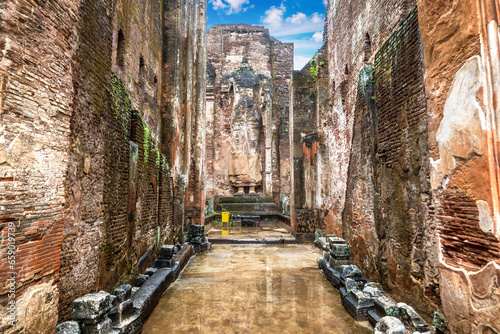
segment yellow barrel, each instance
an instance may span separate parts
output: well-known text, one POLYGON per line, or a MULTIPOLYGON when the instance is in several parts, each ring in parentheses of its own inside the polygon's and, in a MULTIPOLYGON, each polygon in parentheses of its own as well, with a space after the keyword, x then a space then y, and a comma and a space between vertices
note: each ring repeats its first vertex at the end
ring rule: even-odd
POLYGON ((222 235, 229 235, 229 226, 230 216, 230 212, 222 212, 222 235))

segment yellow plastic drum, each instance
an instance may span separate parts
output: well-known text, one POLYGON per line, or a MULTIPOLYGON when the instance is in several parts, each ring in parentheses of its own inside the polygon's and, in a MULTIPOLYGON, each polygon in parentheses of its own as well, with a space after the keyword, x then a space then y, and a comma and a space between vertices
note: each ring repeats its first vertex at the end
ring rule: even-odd
POLYGON ((221 216, 222 226, 222 235, 229 235, 229 229, 230 213, 228 212, 222 212, 222 218, 221 216))

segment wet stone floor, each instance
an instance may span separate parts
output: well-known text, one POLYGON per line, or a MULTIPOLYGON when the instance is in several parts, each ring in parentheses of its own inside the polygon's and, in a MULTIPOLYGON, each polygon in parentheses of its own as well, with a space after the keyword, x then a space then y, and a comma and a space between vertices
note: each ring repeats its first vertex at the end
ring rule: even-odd
POLYGON ((216 238, 217 239, 274 239, 278 238, 289 239, 294 239, 287 230, 281 227, 277 224, 273 222, 263 222, 260 226, 248 227, 235 226, 235 227, 230 229, 228 235, 222 235, 222 231, 220 227, 213 227, 208 233, 210 239, 216 238))
POLYGON ((213 245, 212 250, 193 257, 177 281, 170 286, 151 315, 145 323, 143 330, 144 334, 167 333, 321 333, 357 334, 372 333, 368 326, 355 321, 343 310, 338 292, 319 271, 315 260, 321 255, 319 250, 311 245, 294 245, 277 246, 263 245, 213 245))

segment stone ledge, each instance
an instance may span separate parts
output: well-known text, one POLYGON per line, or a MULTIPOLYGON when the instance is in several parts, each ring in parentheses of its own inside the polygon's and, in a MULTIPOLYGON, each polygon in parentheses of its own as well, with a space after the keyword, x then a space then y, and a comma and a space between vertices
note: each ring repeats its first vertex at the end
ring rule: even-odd
POLYGON ((159 301, 164 292, 175 279, 174 275, 176 264, 173 268, 166 268, 158 269, 134 294, 131 299, 133 302, 134 308, 140 315, 142 321, 145 321, 159 301))
POLYGON ((267 244, 271 245, 282 244, 296 244, 297 242, 296 238, 291 239, 281 238, 271 238, 257 239, 253 238, 231 239, 226 239, 222 238, 218 239, 212 238, 209 240, 214 244, 267 244))
MULTIPOLYGON (((113 291, 113 295, 103 291, 93 294, 89 294, 75 300, 75 317, 77 321, 63 322, 57 326, 57 333, 64 334, 92 333, 107 334, 136 334, 141 332, 143 323, 157 305, 164 292, 172 282, 176 280, 181 271, 193 255, 193 245, 186 243, 173 257, 172 261, 174 265, 170 268, 158 268, 150 277, 145 275, 145 281, 140 288, 132 288, 128 285, 123 285, 113 291)), ((169 251, 167 256, 173 252, 169 251)))
POLYGON ((143 283, 139 289, 134 293, 131 299, 133 301, 134 309, 139 313, 142 320, 144 322, 156 306, 164 292, 172 282, 176 280, 179 274, 186 265, 193 254, 193 245, 189 244, 184 244, 180 251, 174 254, 173 259, 174 264, 172 268, 161 268, 155 271, 153 275, 143 283))

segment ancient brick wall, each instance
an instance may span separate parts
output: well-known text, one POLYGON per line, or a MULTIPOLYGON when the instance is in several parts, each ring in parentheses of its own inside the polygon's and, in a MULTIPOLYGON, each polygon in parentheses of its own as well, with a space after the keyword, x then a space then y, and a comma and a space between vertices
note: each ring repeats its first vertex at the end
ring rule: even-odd
POLYGON ((216 77, 215 69, 212 64, 207 64, 206 91, 206 130, 205 145, 206 167, 205 181, 206 193, 206 199, 213 199, 215 195, 215 172, 214 168, 215 146, 215 111, 216 109, 214 103, 214 88, 216 77))
MULTIPOLYGON (((111 76, 108 106, 109 114, 101 117, 104 135, 100 138, 104 153, 103 193, 92 194, 83 199, 73 198, 86 204, 86 200, 98 196, 102 199, 101 213, 103 217, 96 222, 92 222, 93 217, 86 207, 80 209, 83 222, 78 223, 67 218, 66 230, 67 236, 62 249, 63 264, 58 287, 61 293, 60 308, 61 320, 71 315, 70 303, 75 298, 96 288, 110 290, 120 278, 127 274, 134 274, 133 267, 150 247, 157 249, 157 245, 175 237, 178 230, 166 216, 167 212, 172 212, 172 191, 169 185, 170 178, 165 158, 159 151, 148 127, 142 119, 139 112, 131 110, 131 102, 123 84, 113 72, 111 76), (90 244, 97 254, 97 259, 78 252, 82 243, 90 244), (92 235, 88 226, 94 225, 98 235, 92 235), (81 232, 75 235, 68 233, 77 227, 81 232), (85 234, 93 237, 88 238, 85 234)), ((92 161, 81 170, 76 166, 77 171, 84 174, 93 167, 92 161)), ((80 117, 89 115, 75 114, 75 122, 81 121, 80 117)), ((87 191, 85 183, 81 187, 82 191, 87 191)))
POLYGON ((329 198, 331 181, 329 174, 325 172, 325 167, 328 167, 329 159, 330 154, 335 156, 336 152, 330 152, 325 144, 325 139, 329 133, 328 114, 331 108, 331 89, 329 85, 329 66, 328 45, 324 42, 323 48, 319 49, 314 60, 314 66, 317 73, 316 84, 316 124, 318 139, 316 166, 317 173, 316 177, 317 181, 315 185, 315 204, 317 208, 321 208, 324 212, 326 233, 330 234, 334 233, 334 226, 332 216, 330 213, 331 208, 328 208, 325 204, 325 199, 329 198))
POLYGON ((160 94, 158 94, 162 58, 162 31, 163 3, 159 1, 142 0, 138 1, 129 0, 116 1, 113 17, 113 51, 112 55, 113 63, 112 69, 124 83, 130 95, 132 103, 132 109, 139 110, 146 123, 152 131, 153 138, 158 142, 161 136, 160 94))
POLYGON ((387 286, 396 283, 395 294, 403 295, 417 307, 426 310, 430 316, 432 311, 439 302, 439 292, 437 272, 436 242, 433 229, 428 225, 427 212, 430 201, 429 162, 427 126, 427 107, 425 99, 422 53, 420 46, 417 8, 415 7, 390 38, 375 55, 374 68, 375 92, 378 120, 378 144, 377 153, 379 161, 380 211, 386 214, 381 216, 380 225, 385 231, 380 233, 387 241, 387 286), (402 276, 401 269, 407 274, 402 276))
POLYGON ((73 47, 76 36, 73 28, 78 18, 79 1, 53 1, 47 2, 5 1, 0 4, 1 19, 0 42, 1 53, 0 68, 1 83, 0 92, 0 226, 2 233, 0 251, 0 311, 2 316, 1 333, 29 332, 51 332, 57 322, 57 309, 59 294, 54 284, 61 267, 61 247, 64 224, 65 194, 65 180, 67 168, 71 118, 74 94, 73 78, 71 74, 73 47), (10 272, 17 272, 15 297, 17 305, 16 315, 19 322, 13 327, 9 327, 7 315, 8 286, 6 279, 11 277, 10 272), (8 223, 15 223, 16 264, 11 270, 7 261, 8 223))
POLYGON ((418 308, 426 311, 430 317, 439 304, 439 283, 437 271, 436 241, 427 218, 430 195, 429 165, 427 135, 427 112, 423 82, 423 66, 420 46, 417 11, 416 7, 375 55, 373 66, 365 68, 360 75, 353 133, 344 218, 344 235, 349 242, 353 251, 353 261, 369 276, 383 283, 388 291, 418 308))
MULTIPOLYGON (((343 214, 344 221, 343 231, 353 248, 353 260, 367 276, 374 280, 379 281, 387 272, 386 268, 379 268, 379 263, 381 239, 386 237, 382 234, 385 230, 380 223, 380 184, 378 178, 378 168, 380 164, 378 160, 378 119, 373 71, 373 67, 364 67, 360 73, 357 93, 356 106, 354 112, 353 137, 352 141, 346 193, 346 202, 343 214)), ((384 102, 389 99, 384 97, 384 102)))
POLYGON ((244 24, 234 24, 232 25, 216 25, 211 27, 207 35, 207 61, 214 67, 218 77, 232 72, 242 64, 244 58, 246 57, 250 66, 258 73, 261 73, 270 77, 272 76, 272 66, 273 40, 271 40, 268 30, 261 26, 252 26, 244 24))
MULTIPOLYGON (((213 110, 208 114, 207 125, 208 136, 206 141, 207 157, 207 167, 210 172, 207 177, 209 184, 207 191, 211 196, 220 195, 226 196, 234 193, 236 189, 232 189, 229 182, 227 153, 229 148, 231 133, 231 104, 229 87, 221 87, 223 75, 229 75, 242 65, 245 60, 252 68, 254 72, 262 74, 270 78, 274 85, 273 92, 273 103, 271 123, 272 135, 271 154, 270 162, 261 159, 263 171, 266 171, 266 164, 270 163, 271 169, 270 174, 271 178, 268 195, 272 195, 278 204, 281 194, 289 196, 291 190, 290 185, 289 100, 289 87, 293 66, 293 45, 280 42, 270 36, 268 30, 260 26, 242 25, 220 25, 211 27, 207 36, 207 66, 212 76, 206 85, 214 89, 209 94, 213 110)), ((261 137, 261 144, 259 148, 261 157, 266 157, 265 132, 265 126, 263 126, 261 137)), ((263 180, 265 184, 267 173, 263 172, 263 180)), ((263 193, 264 189, 257 188, 258 192, 263 193)))
POLYGON ((185 64, 185 69, 191 72, 191 78, 192 82, 188 84, 186 94, 193 99, 192 106, 192 119, 191 126, 192 140, 189 148, 191 153, 189 168, 190 181, 188 185, 188 190, 185 197, 186 203, 185 210, 191 210, 192 214, 190 224, 202 224, 204 220, 205 196, 206 156, 205 154, 206 150, 205 144, 206 140, 206 115, 205 111, 206 105, 206 41, 207 31, 206 20, 207 16, 206 11, 206 1, 198 1, 191 5, 191 1, 185 2, 193 7, 184 15, 189 19, 191 24, 185 28, 184 36, 188 37, 190 53, 188 55, 190 61, 185 64), (191 39, 192 31, 196 31, 196 37, 191 39))
POLYGON ((325 143, 327 151, 336 153, 324 159, 324 166, 323 173, 329 175, 327 182, 329 191, 324 198, 324 205, 330 211, 326 218, 337 233, 341 230, 341 215, 345 200, 345 194, 352 136, 355 103, 357 94, 357 77, 367 58, 367 62, 373 61, 373 55, 390 36, 416 3, 416 0, 383 0, 381 1, 329 1, 327 9, 326 25, 329 61, 329 67, 331 94, 331 109, 325 116, 325 143), (367 47, 367 33, 369 42, 367 47))
POLYGON ((295 71, 293 75, 293 98, 293 127, 292 140, 294 164, 294 208, 313 208, 306 204, 306 198, 307 192, 305 188, 305 163, 311 160, 316 161, 317 156, 306 156, 304 150, 304 143, 303 139, 309 136, 316 134, 316 86, 308 66, 301 71, 295 71))
POLYGON ((75 93, 71 114, 71 130, 67 173, 65 183, 66 210, 63 240, 61 251, 61 270, 58 288, 61 292, 61 299, 59 303, 60 317, 68 316, 68 304, 83 293, 94 290, 97 284, 101 252, 100 248, 105 218, 103 208, 107 167, 107 152, 111 138, 107 137, 113 112, 109 103, 109 87, 111 79, 111 61, 112 41, 111 20, 106 14, 113 9, 111 4, 98 4, 89 1, 81 3, 78 12, 78 23, 75 27, 76 32, 72 63, 73 71, 73 85, 75 93), (101 26, 99 32, 94 28, 101 26), (94 52, 97 47, 101 52, 94 52))
POLYGON ((279 194, 287 195, 291 193, 291 188, 290 175, 291 171, 290 158, 289 110, 290 96, 290 82, 292 74, 293 64, 293 45, 289 43, 283 43, 272 38, 272 62, 273 76, 276 87, 276 109, 273 110, 275 122, 278 129, 276 134, 274 151, 272 155, 276 159, 272 164, 276 167, 272 174, 279 175, 279 178, 275 178, 273 184, 273 189, 274 197, 279 197, 279 194))
POLYGON ((440 242, 439 267, 442 307, 452 333, 486 333, 500 331, 499 305, 500 242, 499 207, 498 138, 499 120, 498 115, 498 93, 500 85, 497 73, 500 65, 498 37, 499 7, 497 1, 466 1, 436 2, 421 0, 419 4, 419 20, 422 40, 426 78, 425 87, 429 112, 429 147, 431 166, 431 188, 433 201, 429 216, 430 222, 436 228, 440 242))
MULTIPOLYGON (((324 210, 323 198, 327 197, 328 188, 325 187, 328 175, 323 173, 323 164, 329 153, 324 145, 325 125, 323 121, 324 114, 329 108, 328 57, 326 43, 316 54, 314 58, 300 71, 294 71, 292 87, 292 102, 293 106, 292 115, 292 151, 294 162, 294 166, 292 178, 294 189, 290 207, 303 210, 310 209, 313 215, 318 210, 324 210)), ((307 220, 301 219, 305 214, 298 215, 292 209, 291 224, 303 232, 314 233, 314 226, 322 225, 326 233, 332 233, 332 226, 324 220, 324 213, 321 217, 321 223, 308 226, 307 220)))
POLYGON ((63 263, 59 286, 62 298, 60 302, 60 319, 68 318, 71 311, 69 304, 74 299, 97 288, 109 289, 125 274, 130 273, 132 266, 149 248, 155 245, 158 221, 158 172, 160 157, 154 138, 159 138, 157 102, 153 98, 158 88, 153 85, 154 77, 150 69, 160 67, 158 48, 146 43, 147 38, 154 35, 157 47, 161 40, 161 21, 156 17, 139 28, 141 18, 150 8, 144 5, 132 8, 130 4, 120 2, 114 7, 105 7, 94 4, 83 4, 80 10, 79 41, 74 59, 75 73, 74 84, 77 92, 72 121, 72 135, 73 149, 70 155, 67 185, 67 194, 69 199, 62 252, 63 263), (142 121, 140 114, 154 124, 153 131, 142 121), (138 157, 132 162, 134 148, 131 142, 135 143, 138 157), (140 112, 133 114, 131 108, 138 105, 140 112), (143 233, 145 237, 138 240, 137 233, 143 233), (80 253, 82 248, 89 252, 80 253), (95 52, 97 46, 101 52, 95 52), (112 74, 113 68, 118 74, 112 74), (157 50, 148 53, 153 48, 157 50))
POLYGON ((419 1, 418 24, 415 10, 406 18, 415 1, 341 2, 332 1, 328 6, 327 25, 330 63, 331 111, 320 117, 321 123, 331 130, 324 140, 328 152, 337 154, 324 170, 331 180, 322 196, 333 217, 335 225, 340 223, 339 211, 345 199, 343 235, 350 241, 354 261, 368 275, 383 282, 387 290, 411 303, 429 316, 436 310, 443 313, 452 333, 480 333, 498 330, 497 310, 499 286, 496 282, 499 270, 498 183, 498 128, 497 107, 499 62, 498 49, 498 5, 492 1, 440 2, 419 1), (368 72, 373 74, 373 87, 369 87, 364 79, 368 72), (365 62, 367 66, 357 82, 358 73, 365 62), (366 93, 373 89, 373 99, 366 93))
POLYGON ((326 229, 324 217, 324 212, 321 210, 310 210, 296 209, 296 227, 295 231, 298 233, 314 233, 318 229, 324 230, 326 229))
MULTIPOLYGON (((195 177, 180 179, 195 180, 198 202, 203 202, 203 172, 204 84, 205 65, 203 44, 206 32, 205 1, 179 4, 179 11, 171 12, 163 2, 86 1, 29 3, 22 1, 2 3, 2 25, 0 44, 4 51, 2 61, 1 112, 0 191, 2 241, 0 279, 3 288, 9 269, 6 265, 8 225, 15 222, 17 283, 16 287, 17 323, 12 328, 3 317, 0 331, 7 333, 27 332, 52 333, 57 322, 66 319, 71 313, 70 304, 73 299, 98 289, 108 289, 143 268, 134 268, 137 261, 150 249, 154 255, 161 243, 182 241, 183 201, 174 206, 175 183, 178 175, 195 173, 195 177), (193 101, 181 110, 175 110, 191 121, 169 133, 194 139, 182 144, 187 156, 182 160, 171 159, 173 148, 162 141, 169 124, 160 112, 169 108, 171 100, 187 101, 187 97, 193 101), (167 54, 168 42, 183 43, 190 46, 182 66, 168 67, 177 62, 176 54, 167 54), (189 83, 171 82, 163 84, 166 73, 179 77, 191 68, 189 83), (174 21, 183 24, 169 31, 173 35, 166 37, 164 26, 174 21), (172 95, 159 95, 160 87, 172 95), (194 33, 198 38, 185 40, 194 33)), ((6 314, 8 296, 6 288, 0 292, 0 310, 6 314)), ((142 263, 145 267, 153 260, 153 256, 142 263)))

